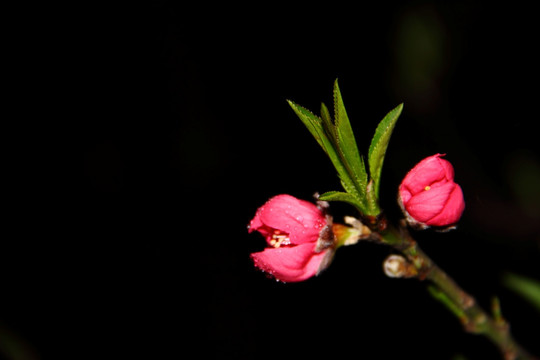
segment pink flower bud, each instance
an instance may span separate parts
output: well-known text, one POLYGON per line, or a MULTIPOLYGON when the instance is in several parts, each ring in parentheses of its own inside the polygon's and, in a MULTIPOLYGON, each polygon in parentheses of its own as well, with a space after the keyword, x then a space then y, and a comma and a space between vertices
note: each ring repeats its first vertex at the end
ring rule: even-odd
POLYGON ((460 186, 454 182, 454 171, 450 162, 441 158, 445 154, 437 154, 426 158, 419 163, 412 169, 407 174, 399 187, 398 201, 411 225, 425 228, 430 226, 441 227, 451 227, 458 222, 465 208, 465 204, 462 191, 460 186))
POLYGON ((328 230, 328 220, 324 213, 315 205, 309 202, 297 199, 289 195, 277 195, 257 210, 256 214, 249 226, 249 232, 258 231, 265 237, 268 246, 264 251, 250 254, 256 267, 270 274, 280 281, 287 282, 296 282, 305 280, 316 275, 324 268, 328 261, 329 251, 329 244, 333 244, 333 233, 328 230), (328 237, 332 237, 330 243, 328 237))

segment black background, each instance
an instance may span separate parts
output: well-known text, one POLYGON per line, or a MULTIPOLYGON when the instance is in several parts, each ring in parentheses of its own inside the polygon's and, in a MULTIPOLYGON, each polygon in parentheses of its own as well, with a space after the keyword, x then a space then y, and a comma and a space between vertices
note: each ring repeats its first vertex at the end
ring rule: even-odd
MULTIPOLYGON (((216 358, 271 358, 287 356, 389 358, 401 355, 424 359, 497 359, 497 350, 484 338, 464 333, 457 319, 430 297, 421 281, 386 279, 380 265, 391 249, 368 244, 340 249, 331 267, 317 278, 298 284, 279 284, 254 269, 248 254, 263 249, 264 241, 256 234, 248 235, 246 227, 258 207, 274 194, 287 193, 307 200, 316 192, 340 189, 331 164, 284 100, 288 98, 317 112, 322 101, 331 106, 333 81, 337 77, 361 150, 366 152, 376 125, 388 111, 404 101, 404 109, 388 149, 381 188, 382 204, 391 220, 400 216, 394 197, 402 176, 422 158, 440 152, 452 163, 468 204, 458 230, 448 233, 414 233, 422 248, 486 308, 497 294, 517 340, 538 355, 539 314, 534 307, 502 285, 502 275, 511 272, 539 279, 540 151, 537 141, 538 62, 536 26, 532 8, 501 4, 417 2, 365 6, 311 5, 299 9, 284 5, 208 5, 195 8, 167 2, 152 2, 145 4, 68 9, 61 22, 48 20, 30 29, 19 45, 21 53, 15 72, 17 85, 11 95, 17 110, 7 136, 6 232, 0 255, 2 286, 0 327, 5 339, 0 349, 13 359, 69 357, 174 359, 189 356, 216 358), (16 343, 23 349, 17 356, 7 353, 16 343)), ((336 221, 353 210, 342 204, 333 204, 336 221)))

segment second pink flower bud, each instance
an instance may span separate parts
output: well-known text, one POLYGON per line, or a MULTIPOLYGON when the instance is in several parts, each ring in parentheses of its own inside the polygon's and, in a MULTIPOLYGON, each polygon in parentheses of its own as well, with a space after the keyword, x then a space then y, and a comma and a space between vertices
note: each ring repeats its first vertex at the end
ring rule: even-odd
POLYGON ((465 203, 461 187, 454 182, 454 169, 450 162, 441 158, 445 154, 437 154, 424 159, 408 172, 399 187, 398 201, 411 225, 421 228, 432 226, 440 228, 448 228, 454 226, 459 220, 465 208, 465 203))

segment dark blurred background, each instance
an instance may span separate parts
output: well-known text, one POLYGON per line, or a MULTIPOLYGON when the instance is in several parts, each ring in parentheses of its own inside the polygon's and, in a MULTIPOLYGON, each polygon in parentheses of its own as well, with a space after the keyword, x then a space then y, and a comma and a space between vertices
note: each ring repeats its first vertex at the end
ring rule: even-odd
MULTIPOLYGON (((29 360, 59 357, 113 359, 128 358, 171 359, 193 356, 200 358, 351 357, 379 359, 413 355, 416 359, 498 359, 498 351, 484 338, 464 333, 457 319, 432 298, 421 281, 386 279, 380 265, 391 249, 367 244, 340 249, 331 267, 319 277, 299 284, 279 284, 254 269, 248 255, 265 247, 259 235, 248 235, 246 227, 258 207, 274 194, 287 193, 307 199, 316 193, 341 188, 329 161, 284 100, 290 99, 317 112, 322 101, 331 106, 333 81, 337 77, 361 150, 366 152, 375 127, 387 112, 403 101, 405 106, 387 151, 381 189, 383 207, 391 219, 399 218, 395 191, 404 174, 422 158, 441 151, 452 163, 468 204, 458 230, 448 233, 414 233, 422 248, 486 308, 496 294, 519 342, 539 354, 540 315, 532 305, 502 284, 504 274, 513 273, 540 280, 540 148, 537 141, 538 47, 535 10, 516 3, 441 2, 415 1, 348 6, 324 4, 294 8, 289 5, 220 4, 191 7, 172 2, 68 8, 61 22, 50 21, 31 30, 21 65, 23 96, 8 137, 8 191, 6 231, 0 254, 2 289, 0 313, 0 352, 10 360, 29 360)), ((354 210, 338 202, 332 206, 337 221, 354 210)))

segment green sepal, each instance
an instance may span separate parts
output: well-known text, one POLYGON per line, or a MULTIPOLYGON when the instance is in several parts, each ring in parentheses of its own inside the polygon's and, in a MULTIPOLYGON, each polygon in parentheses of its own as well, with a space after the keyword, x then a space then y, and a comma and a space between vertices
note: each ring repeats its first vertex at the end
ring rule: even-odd
POLYGON ((388 113, 379 124, 372 139, 368 154, 368 158, 370 175, 373 182, 373 197, 378 200, 381 173, 385 155, 392 132, 403 108, 403 104, 402 103, 388 113))

